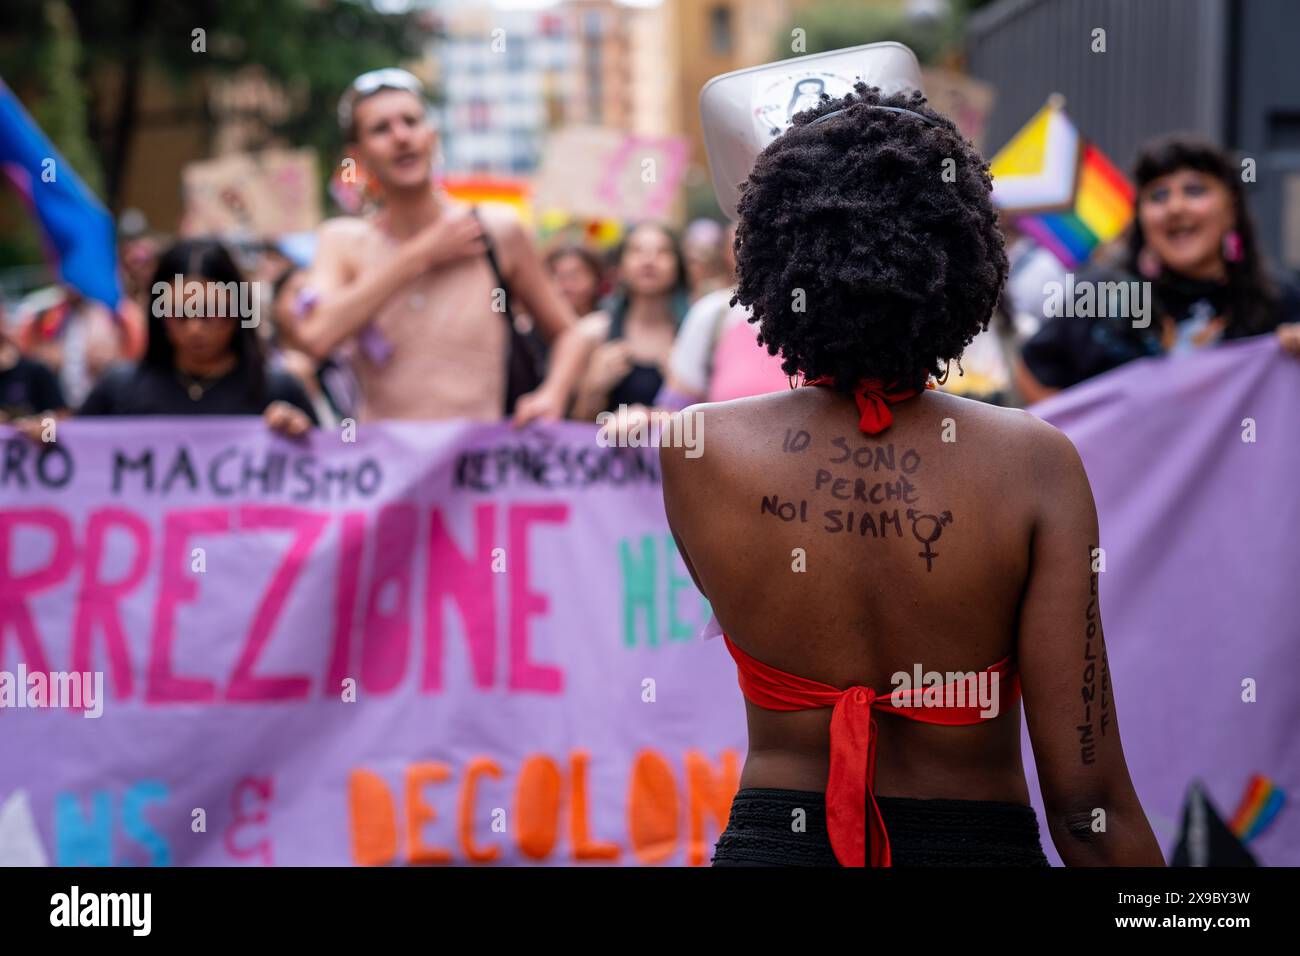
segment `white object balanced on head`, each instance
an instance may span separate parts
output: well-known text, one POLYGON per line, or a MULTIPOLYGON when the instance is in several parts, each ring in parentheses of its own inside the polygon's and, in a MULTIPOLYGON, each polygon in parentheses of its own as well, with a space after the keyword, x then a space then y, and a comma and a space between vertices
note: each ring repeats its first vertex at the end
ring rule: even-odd
POLYGON ((793 115, 818 104, 822 94, 840 99, 860 80, 888 95, 905 90, 923 90, 919 64, 912 50, 898 42, 881 42, 779 61, 724 74, 707 81, 700 94, 702 128, 716 195, 723 212, 734 221, 741 188, 761 150, 790 126, 793 115))

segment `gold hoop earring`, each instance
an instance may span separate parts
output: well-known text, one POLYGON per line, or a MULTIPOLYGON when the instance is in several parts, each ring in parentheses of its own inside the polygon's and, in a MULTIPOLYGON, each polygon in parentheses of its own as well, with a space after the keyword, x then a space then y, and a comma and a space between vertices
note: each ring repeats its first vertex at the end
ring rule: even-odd
POLYGON ((946 383, 949 373, 951 365, 951 360, 946 360, 942 374, 936 380, 939 385, 942 385, 946 383))

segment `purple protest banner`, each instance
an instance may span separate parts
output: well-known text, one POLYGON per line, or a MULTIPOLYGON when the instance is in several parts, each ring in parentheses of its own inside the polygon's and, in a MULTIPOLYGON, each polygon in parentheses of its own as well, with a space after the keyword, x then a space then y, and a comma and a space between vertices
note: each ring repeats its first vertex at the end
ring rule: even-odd
MULTIPOLYGON (((1069 435, 1083 459, 1095 496, 1106 565, 1098 586, 1110 671, 1126 758, 1137 792, 1168 859, 1177 837, 1181 807, 1190 783, 1201 780, 1226 821, 1235 812, 1254 774, 1268 778, 1287 798, 1275 820, 1247 846, 1263 865, 1300 865, 1300 814, 1293 808, 1300 791, 1300 624, 1295 581, 1300 568, 1300 361, 1284 354, 1270 335, 1182 357, 1136 361, 1039 403, 1031 410, 1069 435)), ((1029 788, 1042 825, 1042 802, 1033 776, 1029 788)), ((1032 754, 1026 736, 1025 764, 1032 775, 1032 754)))
POLYGON ((299 444, 272 435, 255 419, 62 422, 55 442, 40 446, 10 432, 0 438, 0 681, 35 672, 58 675, 40 698, 0 699, 0 863, 171 864, 707 863, 737 784, 745 743, 743 708, 731 664, 721 647, 697 640, 709 610, 691 583, 665 525, 655 449, 600 447, 594 426, 569 424, 515 431, 506 426, 388 424, 360 429, 354 443, 321 431, 299 444), (71 685, 83 671, 103 680, 71 685))
MULTIPOLYGON (((696 640, 707 613, 667 533, 653 451, 598 446, 594 427, 572 424, 515 432, 506 427, 390 424, 361 429, 354 443, 323 431, 298 444, 273 436, 254 420, 63 422, 52 446, 0 436, 0 863, 239 865, 317 864, 706 863, 738 781, 745 743, 742 701, 724 648, 696 640), (4 700, 4 675, 99 673, 103 684, 61 709, 4 700)), ((1300 467, 1300 365, 1261 339, 1177 360, 1135 362, 1035 408, 1074 439, 1094 485, 1106 558, 1100 586, 1111 672, 1129 769, 1167 855, 1187 784, 1200 778, 1226 816, 1256 773, 1293 795, 1300 784, 1300 698, 1291 683, 1300 655, 1292 579, 1300 561, 1292 477, 1300 467)), ((1249 847, 1267 865, 1300 863, 1300 819, 1287 805, 1249 847)), ((46 688, 47 705, 83 689, 66 683, 46 688)), ((1032 799, 1041 808, 1027 744, 1032 799)))

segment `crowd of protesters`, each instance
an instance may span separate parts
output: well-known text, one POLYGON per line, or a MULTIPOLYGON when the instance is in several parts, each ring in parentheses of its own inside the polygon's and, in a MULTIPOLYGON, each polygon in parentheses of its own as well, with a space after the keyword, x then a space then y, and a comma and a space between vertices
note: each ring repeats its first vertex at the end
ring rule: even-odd
MULTIPOLYGON (((430 174, 437 144, 418 80, 398 69, 358 77, 339 105, 341 129, 379 204, 371 215, 333 219, 320 228, 312 262, 296 263, 275 246, 229 248, 218 240, 133 237, 121 244, 121 278, 127 293, 116 312, 64 288, 32 296, 11 324, 0 311, 0 417, 32 431, 49 415, 257 415, 288 436, 351 419, 594 420, 607 411, 677 409, 699 401, 723 401, 790 387, 777 358, 762 345, 745 309, 734 304, 735 231, 711 220, 695 220, 683 236, 658 221, 628 224, 616 249, 607 252, 561 234, 541 251, 513 213, 497 207, 467 205, 442 192, 430 174), (191 287, 245 288, 254 281, 265 289, 257 319, 178 308, 191 287)), ((1300 293, 1294 280, 1266 265, 1233 161, 1224 150, 1191 137, 1173 136, 1150 141, 1138 154, 1136 215, 1126 238, 1097 255, 1080 279, 1151 283, 1154 320, 1142 326, 1121 316, 1052 316, 1044 313, 1045 286, 1064 278, 1064 266, 1005 221, 1010 274, 1000 308, 965 356, 975 373, 965 392, 1001 404, 1027 404, 1137 358, 1185 352, 1252 335, 1275 334, 1284 349, 1300 355, 1300 293), (985 382, 978 370, 987 363, 1003 370, 985 382)))

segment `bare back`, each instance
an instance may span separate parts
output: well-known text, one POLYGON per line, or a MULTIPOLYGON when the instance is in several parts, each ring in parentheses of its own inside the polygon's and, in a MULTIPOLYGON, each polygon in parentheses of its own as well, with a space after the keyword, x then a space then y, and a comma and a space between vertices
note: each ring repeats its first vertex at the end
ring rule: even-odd
MULTIPOLYGON (((688 409, 703 416, 703 455, 685 460, 680 451, 664 450, 666 502, 678 544, 728 636, 749 654, 784 670, 839 687, 863 685, 888 694, 894 673, 978 671, 1016 652, 1022 605, 1032 561, 1031 543, 1042 501, 1035 475, 1047 426, 1021 411, 1000 409, 931 391, 894 406, 895 423, 877 437, 860 433, 854 400, 822 387, 688 409)), ((1029 802, 1020 755, 1020 706, 976 726, 937 726, 880 716, 876 793, 887 796, 939 797, 1029 802)), ((751 746, 741 786, 824 790, 828 766, 829 711, 774 712, 747 704, 751 746)), ((1086 551, 1079 549, 1080 580, 1086 573, 1086 551)))

